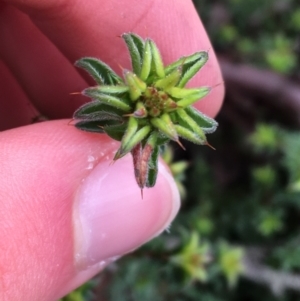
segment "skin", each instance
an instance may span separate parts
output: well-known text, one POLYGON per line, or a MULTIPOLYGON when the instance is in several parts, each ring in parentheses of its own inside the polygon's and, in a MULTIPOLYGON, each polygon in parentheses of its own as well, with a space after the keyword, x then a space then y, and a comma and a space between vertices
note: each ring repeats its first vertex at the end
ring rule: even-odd
MULTIPOLYGON (((0 171, 0 300, 56 300, 99 272, 105 265, 92 267, 83 260, 75 258, 79 233, 76 227, 76 202, 83 179, 95 177, 107 170, 106 161, 112 157, 118 146, 106 136, 80 132, 68 124, 74 110, 88 99, 69 93, 80 91, 93 83, 86 75, 73 67, 73 62, 84 56, 92 56, 100 58, 121 74, 120 67, 131 68, 124 43, 119 37, 121 33, 132 31, 144 37, 150 36, 157 43, 166 65, 181 56, 201 50, 209 50, 210 59, 203 69, 191 82, 190 86, 217 85, 207 97, 195 106, 212 118, 220 109, 224 92, 220 70, 209 40, 191 2, 178 0, 162 1, 155 0, 146 2, 137 0, 123 1, 41 0, 0 0, 0 87, 1 95, 0 130, 0 171), (29 125, 37 114, 42 114, 51 119, 66 119, 29 125), (96 162, 91 168, 87 167, 88 153, 96 162)), ((174 184, 167 172, 161 175, 155 188, 146 191, 145 202, 140 202, 140 193, 133 179, 125 184, 126 190, 121 197, 104 190, 103 194, 115 204, 112 219, 99 219, 109 232, 114 227, 117 220, 121 227, 104 249, 95 243, 92 252, 101 253, 97 258, 105 260, 113 254, 122 255, 144 243, 167 227, 179 208, 175 203, 177 192, 174 184), (125 219, 130 202, 135 202, 138 214, 134 214, 132 228, 144 228, 143 232, 131 231, 131 220, 125 219), (157 200, 163 195, 163 202, 157 200), (127 232, 126 239, 121 239, 127 232)), ((127 169, 133 168, 129 157, 110 169, 117 176, 127 169)), ((107 176, 107 180, 115 184, 115 178, 107 176)), ((127 172, 120 181, 127 181, 127 172)))

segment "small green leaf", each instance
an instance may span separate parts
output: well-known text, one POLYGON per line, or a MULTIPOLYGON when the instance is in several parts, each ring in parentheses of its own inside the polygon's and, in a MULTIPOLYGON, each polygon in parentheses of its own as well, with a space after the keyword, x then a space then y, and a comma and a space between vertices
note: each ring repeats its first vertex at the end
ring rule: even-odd
POLYGON ((116 154, 115 155, 114 160, 116 160, 120 158, 126 154, 126 153, 128 153, 123 150, 126 149, 126 145, 130 142, 135 133, 137 132, 138 128, 138 123, 136 118, 134 117, 129 117, 126 130, 122 138, 122 142, 120 147, 116 154))
POLYGON ((174 69, 180 66, 182 66, 182 75, 177 85, 179 87, 184 87, 189 80, 203 67, 208 60, 208 52, 204 51, 202 51, 189 56, 180 58, 179 60, 167 66, 165 69, 166 74, 170 74, 174 69))
POLYGON ((115 155, 114 160, 116 160, 124 156, 128 153, 139 143, 148 135, 151 130, 151 126, 147 125, 136 131, 131 135, 131 133, 126 132, 123 138, 122 139, 121 146, 115 155))
POLYGON ((166 92, 172 97, 179 100, 182 98, 185 98, 192 95, 200 92, 202 88, 184 88, 172 87, 166 90, 166 92))
POLYGON ((73 118, 76 119, 95 121, 100 120, 122 120, 124 112, 123 111, 109 105, 100 102, 96 100, 85 104, 75 111, 73 118))
POLYGON ((147 178, 146 187, 152 187, 155 185, 157 177, 158 169, 158 162, 159 152, 159 148, 157 145, 152 152, 149 162, 148 174, 147 178))
POLYGON ((199 60, 193 64, 188 68, 184 68, 182 76, 178 84, 176 85, 179 87, 184 87, 187 83, 204 65, 207 61, 208 57, 207 55, 207 58, 200 60, 199 60))
POLYGON ((182 66, 184 72, 193 66, 195 63, 200 62, 201 62, 202 66, 199 69, 208 61, 208 52, 204 51, 200 52, 197 52, 189 56, 184 56, 180 58, 180 59, 169 65, 165 68, 165 72, 166 74, 170 74, 174 69, 180 66, 182 66))
POLYGON ((128 70, 124 69, 123 71, 124 77, 129 88, 129 92, 131 100, 134 101, 138 99, 145 90, 146 90, 147 86, 136 74, 128 70))
POLYGON ((104 132, 103 128, 99 126, 99 122, 97 121, 80 121, 75 124, 75 127, 81 130, 91 132, 104 133, 104 132))
POLYGON ((145 137, 147 137, 151 130, 151 128, 148 124, 137 131, 132 138, 132 140, 130 142, 130 149, 131 149, 136 145, 142 141, 145 137))
POLYGON ((151 124, 159 130, 166 136, 170 139, 176 141, 178 141, 178 136, 173 123, 172 122, 168 114, 166 113, 165 113, 160 117, 155 117, 150 119, 151 124))
POLYGON ((192 142, 196 144, 198 144, 202 145, 207 144, 207 143, 206 139, 203 139, 203 137, 199 137, 196 133, 192 131, 187 128, 180 125, 175 125, 175 129, 176 129, 178 135, 183 138, 192 142))
POLYGON ((181 76, 182 72, 182 68, 181 67, 177 67, 179 68, 174 69, 171 73, 164 78, 160 79, 159 80, 155 82, 155 87, 162 89, 168 90, 169 89, 177 84, 181 76))
POLYGON ((164 66, 163 63, 160 52, 153 40, 149 40, 151 48, 152 56, 152 68, 155 74, 160 78, 164 78, 165 76, 164 66))
POLYGON ((123 137, 127 127, 127 124, 123 123, 124 124, 114 125, 109 126, 109 125, 103 127, 103 129, 107 135, 111 137, 113 139, 118 140, 116 141, 121 141, 123 137))
POLYGON ((101 102, 111 106, 113 106, 125 112, 130 112, 132 109, 130 105, 123 100, 125 100, 124 98, 120 98, 110 95, 99 93, 99 91, 96 86, 96 88, 94 87, 90 87, 92 88, 86 88, 86 89, 82 91, 82 94, 91 98, 95 100, 101 101, 101 102))
POLYGON ((100 92, 99 93, 103 94, 118 95, 128 92, 129 89, 128 86, 122 85, 100 85, 102 86, 97 86, 93 88, 96 89, 100 92))
POLYGON ((100 60, 90 57, 86 57, 79 60, 75 63, 76 66, 81 68, 87 71, 90 75, 96 82, 98 84, 112 85, 116 85, 121 83, 123 82, 121 78, 106 64, 100 60))
POLYGON ((133 135, 137 132, 138 128, 138 123, 137 119, 133 117, 129 117, 128 123, 127 125, 127 129, 125 134, 123 138, 123 143, 126 144, 129 142, 133 135))
POLYGON ((186 113, 184 109, 179 109, 174 113, 176 114, 179 125, 180 125, 195 133, 199 138, 203 139, 203 141, 207 141, 206 140, 205 134, 202 128, 195 122, 193 118, 192 118, 186 113))
POLYGON ((189 106, 195 103, 206 96, 210 91, 211 89, 208 87, 202 87, 194 90, 198 90, 196 92, 184 98, 183 98, 176 102, 178 106, 184 108, 189 106))
POLYGON ((149 39, 147 39, 145 43, 145 46, 143 56, 141 71, 140 73, 140 77, 143 81, 147 80, 151 70, 152 56, 151 48, 149 39))
POLYGON ((142 62, 142 56, 143 52, 141 48, 145 48, 140 46, 145 43, 136 35, 134 35, 130 33, 127 33, 122 35, 122 37, 124 40, 127 46, 131 58, 132 68, 134 73, 139 75, 141 70, 142 62))
POLYGON ((129 33, 129 34, 131 37, 137 48, 140 55, 141 59, 143 59, 144 48, 145 44, 143 39, 138 35, 134 33, 129 33))
POLYGON ((192 118, 194 119, 197 124, 201 127, 206 134, 208 134, 212 133, 217 129, 218 125, 218 123, 213 119, 207 116, 201 112, 192 107, 187 107, 189 108, 185 108, 185 112, 192 118))

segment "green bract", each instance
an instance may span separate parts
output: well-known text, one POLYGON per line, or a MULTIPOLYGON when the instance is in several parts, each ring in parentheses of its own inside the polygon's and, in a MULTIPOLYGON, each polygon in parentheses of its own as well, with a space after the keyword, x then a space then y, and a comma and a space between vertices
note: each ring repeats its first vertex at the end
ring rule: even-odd
POLYGON ((204 51, 195 53, 189 56, 184 57, 165 67, 156 44, 150 39, 144 40, 134 33, 126 33, 122 35, 130 54, 132 65, 132 71, 123 69, 123 79, 118 76, 110 67, 98 59, 87 57, 81 59, 76 62, 76 66, 83 68, 91 75, 98 85, 86 89, 81 93, 93 100, 79 108, 74 114, 75 126, 79 129, 92 132, 105 133, 115 140, 122 142, 114 157, 114 161, 131 152, 133 158, 135 177, 140 188, 155 186, 157 176, 159 148, 170 140, 175 141, 181 145, 179 138, 184 138, 197 144, 207 145, 206 134, 214 132, 218 125, 216 121, 206 116, 190 106, 207 95, 211 87, 185 88, 187 83, 204 65, 208 60, 208 53, 204 51))

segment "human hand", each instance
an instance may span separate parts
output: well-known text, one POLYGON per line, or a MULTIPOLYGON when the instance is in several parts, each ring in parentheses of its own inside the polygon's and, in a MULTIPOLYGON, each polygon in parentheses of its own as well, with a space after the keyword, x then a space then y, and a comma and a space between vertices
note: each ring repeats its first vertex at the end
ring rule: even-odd
MULTIPOLYGON (((96 274, 111 261, 136 248, 157 235, 167 227, 175 216, 179 207, 179 196, 175 185, 167 169, 161 163, 157 184, 153 189, 145 189, 143 201, 134 179, 131 158, 127 156, 110 166, 113 154, 118 147, 116 142, 103 135, 80 132, 68 124, 68 120, 50 121, 23 127, 18 126, 30 124, 35 114, 29 104, 33 104, 38 111, 51 119, 70 117, 76 108, 85 101, 80 96, 70 96, 70 92, 81 91, 90 79, 84 77, 72 66, 73 62, 84 56, 98 57, 118 71, 118 65, 129 67, 128 52, 118 36, 124 32, 134 31, 143 37, 150 36, 158 45, 166 64, 182 56, 201 50, 209 50, 211 46, 191 2, 187 1, 162 2, 122 1, 69 1, 7 0, 0 2, 0 74, 1 108, 0 129, 15 128, 0 134, 0 158, 2 175, 0 181, 0 300, 56 300, 96 274)), ((214 53, 210 50, 210 60, 192 82, 193 85, 215 85, 222 82, 220 71, 214 53)), ((223 95, 223 87, 222 84, 196 106, 205 113, 213 117, 219 109, 223 95)))

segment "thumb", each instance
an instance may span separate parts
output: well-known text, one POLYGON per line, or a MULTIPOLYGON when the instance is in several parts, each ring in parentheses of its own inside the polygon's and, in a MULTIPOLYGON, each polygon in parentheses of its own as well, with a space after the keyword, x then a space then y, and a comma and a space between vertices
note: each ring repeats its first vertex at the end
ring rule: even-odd
POLYGON ((165 167, 161 164, 156 186, 151 189, 145 189, 143 200, 134 179, 131 155, 127 156, 111 165, 113 154, 119 145, 105 136, 81 132, 68 125, 68 121, 62 120, 37 124, 3 132, 0 136, 0 160, 2 176, 0 180, 0 300, 56 300, 93 276, 111 261, 136 248, 158 234, 169 225, 179 209, 179 196, 174 182, 165 167))

